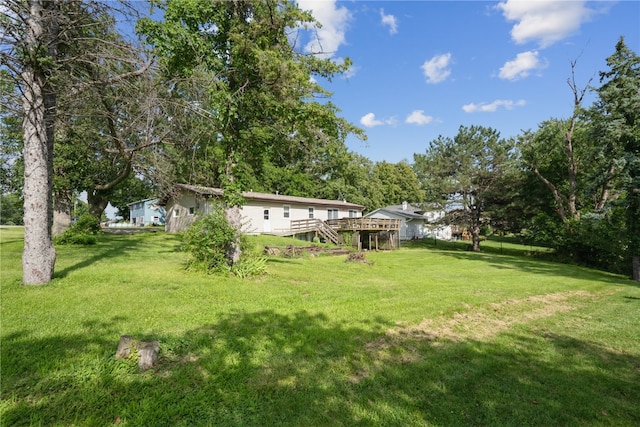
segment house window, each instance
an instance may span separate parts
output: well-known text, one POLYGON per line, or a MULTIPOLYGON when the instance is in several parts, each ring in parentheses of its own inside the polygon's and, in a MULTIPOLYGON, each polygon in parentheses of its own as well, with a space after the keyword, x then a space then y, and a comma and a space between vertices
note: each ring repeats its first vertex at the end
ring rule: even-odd
POLYGON ((269 209, 264 209, 263 214, 264 220, 269 220, 269 216, 270 212, 269 209))
POLYGON ((191 206, 193 207, 189 207, 189 211, 188 211, 190 216, 193 216, 195 213, 195 207, 191 206))
POLYGON ((283 205, 284 213, 284 218, 290 218, 290 206, 286 205, 284 207, 283 205))
POLYGON ((314 217, 314 209, 313 207, 309 207, 308 210, 309 219, 313 219, 314 217))
POLYGON ((180 215, 180 209, 181 208, 178 207, 174 208, 173 213, 173 217, 179 217, 180 215))
POLYGON ((350 218, 354 218, 358 217, 358 211, 354 210, 349 210, 349 216, 350 218))
POLYGON ((338 219, 339 212, 338 209, 328 209, 327 214, 328 212, 328 219, 338 219))

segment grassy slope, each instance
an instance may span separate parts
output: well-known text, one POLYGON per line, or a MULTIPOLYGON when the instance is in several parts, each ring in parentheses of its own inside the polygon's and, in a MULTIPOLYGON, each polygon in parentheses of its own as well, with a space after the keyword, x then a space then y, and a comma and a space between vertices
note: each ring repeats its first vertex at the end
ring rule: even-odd
POLYGON ((517 256, 514 247, 505 255, 490 253, 475 254, 446 247, 414 247, 392 252, 366 254, 373 265, 346 263, 343 256, 296 259, 271 258, 268 276, 256 280, 210 277, 184 272, 176 238, 162 233, 127 236, 102 236, 95 247, 59 247, 55 279, 48 287, 20 287, 21 231, 0 228, 2 289, 1 424, 6 425, 319 425, 640 425, 640 364, 640 288, 620 276, 517 256), (113 356, 121 334, 160 340, 161 354, 157 367, 141 374, 133 361, 116 361, 113 356))

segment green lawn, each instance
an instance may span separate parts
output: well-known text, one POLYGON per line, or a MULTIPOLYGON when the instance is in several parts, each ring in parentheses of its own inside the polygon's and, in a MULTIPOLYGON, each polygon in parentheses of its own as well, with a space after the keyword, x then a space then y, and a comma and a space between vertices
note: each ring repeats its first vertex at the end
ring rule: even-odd
MULTIPOLYGON (((229 425, 236 426, 463 426, 640 425, 640 286, 622 277, 527 256, 533 248, 487 244, 487 252, 471 253, 456 245, 413 243, 393 252, 367 253, 369 264, 345 263, 346 256, 270 257, 267 276, 251 280, 203 275, 184 271, 184 255, 177 251, 177 237, 160 233, 132 235, 100 235, 97 246, 57 248, 56 279, 46 287, 21 286, 22 230, 2 228, 0 232, 1 270, 1 390, 0 421, 3 426, 37 425, 56 426, 112 425, 155 426, 229 425), (140 373, 135 360, 118 360, 114 357, 120 334, 160 341, 161 354, 154 369, 140 373)), ((268 240, 267 244, 290 244, 292 240, 268 240)))

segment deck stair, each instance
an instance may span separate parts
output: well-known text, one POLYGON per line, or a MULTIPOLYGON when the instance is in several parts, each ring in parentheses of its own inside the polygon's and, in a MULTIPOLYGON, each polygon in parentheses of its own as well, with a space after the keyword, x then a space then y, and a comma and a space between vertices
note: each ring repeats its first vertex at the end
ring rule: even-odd
POLYGON ((295 234, 300 234, 310 232, 315 232, 327 241, 337 245, 339 245, 343 243, 340 235, 335 230, 322 220, 318 219, 306 219, 302 220, 291 220, 291 231, 295 234))

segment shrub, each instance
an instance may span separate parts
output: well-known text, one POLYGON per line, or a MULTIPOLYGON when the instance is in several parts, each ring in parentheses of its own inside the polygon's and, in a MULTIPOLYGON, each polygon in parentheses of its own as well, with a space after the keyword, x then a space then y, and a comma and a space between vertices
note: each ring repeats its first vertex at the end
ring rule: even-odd
POLYGON ((262 275, 266 273, 266 264, 267 260, 265 257, 253 256, 244 256, 244 253, 243 256, 238 263, 231 267, 231 272, 236 276, 243 279, 245 278, 262 275))
POLYGON ((61 245, 71 244, 82 245, 94 245, 97 241, 96 235, 100 230, 100 225, 96 217, 88 214, 82 216, 75 222, 62 234, 54 238, 54 243, 61 245))
POLYGON ((226 258, 226 253, 231 244, 237 240, 237 230, 230 226, 226 218, 224 210, 221 206, 216 206, 212 213, 206 215, 194 222, 186 231, 181 234, 182 242, 182 249, 190 254, 190 258, 187 267, 190 269, 209 272, 217 272, 228 271, 230 267, 226 258))

